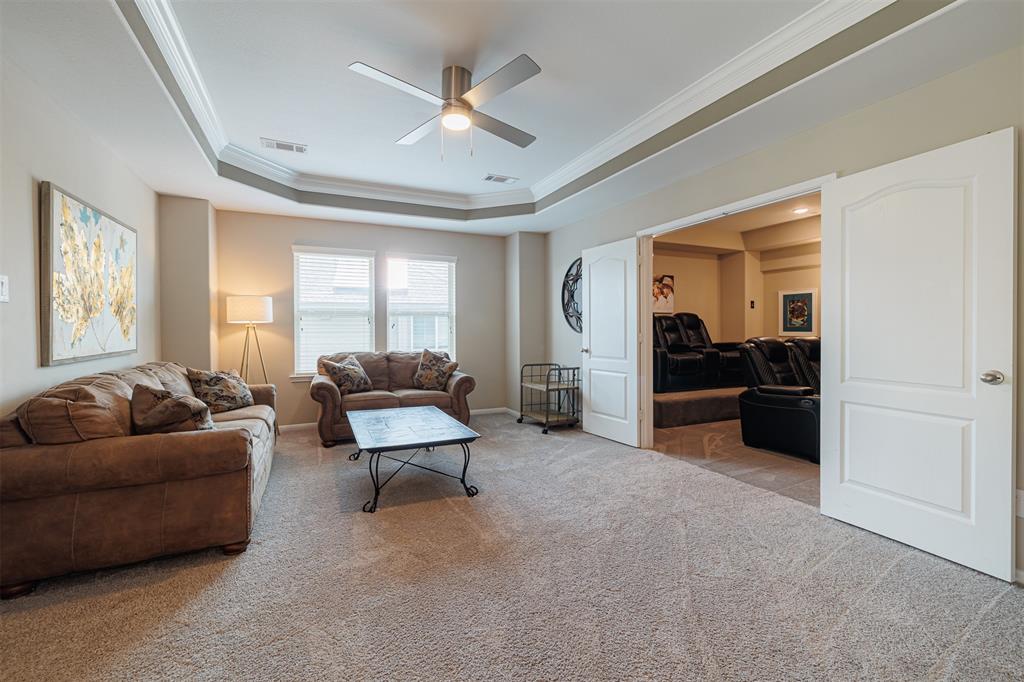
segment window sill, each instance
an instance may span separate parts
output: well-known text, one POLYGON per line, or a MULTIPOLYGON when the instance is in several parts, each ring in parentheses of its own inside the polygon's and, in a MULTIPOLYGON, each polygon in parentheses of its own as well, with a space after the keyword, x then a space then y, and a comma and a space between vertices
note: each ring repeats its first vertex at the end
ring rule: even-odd
POLYGON ((290 383, 310 383, 315 375, 315 373, 302 373, 298 374, 293 374, 289 376, 290 383))

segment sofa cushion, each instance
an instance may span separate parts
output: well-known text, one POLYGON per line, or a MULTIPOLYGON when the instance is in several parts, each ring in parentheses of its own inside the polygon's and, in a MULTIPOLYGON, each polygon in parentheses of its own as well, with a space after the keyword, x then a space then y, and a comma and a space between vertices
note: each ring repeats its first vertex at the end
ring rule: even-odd
POLYGON ((216 413, 253 405, 254 401, 251 392, 246 384, 234 371, 226 372, 207 371, 198 369, 188 368, 188 377, 196 397, 205 403, 210 407, 211 412, 216 413))
POLYGON ((413 379, 413 387, 426 390, 443 390, 449 378, 458 368, 458 362, 451 362, 447 354, 439 354, 424 348, 422 352, 418 368, 413 379))
POLYGON ((324 359, 320 360, 328 375, 343 395, 365 392, 373 389, 372 383, 363 368, 355 357, 351 355, 340 362, 335 362, 324 359))
POLYGON ((414 388, 413 378, 419 368, 420 352, 413 352, 393 351, 388 353, 389 390, 394 390, 402 388, 414 388))
MULTIPOLYGON (((219 421, 214 423, 214 429, 218 431, 223 431, 235 429, 243 430, 247 433, 251 440, 256 441, 264 442, 271 437, 272 429, 262 418, 253 418, 251 419, 237 419, 226 421, 219 421)), ((256 443, 251 443, 251 450, 256 447, 256 443)))
POLYGON ((343 352, 322 356, 318 361, 318 373, 327 376, 322 361, 340 362, 352 354, 363 368, 369 378, 374 390, 389 390, 389 369, 388 353, 382 352, 373 353, 369 352, 362 352, 356 353, 343 352))
POLYGON ((148 368, 144 366, 140 366, 127 369, 101 372, 102 374, 112 376, 119 379, 131 388, 134 389, 136 385, 140 385, 154 389, 164 390, 163 385, 154 373, 148 368))
POLYGON ((141 366, 153 373, 164 389, 180 395, 194 395, 185 367, 177 363, 169 362, 151 362, 141 366))
POLYGON ((204 430, 213 428, 209 407, 196 397, 189 395, 177 395, 161 388, 152 388, 144 384, 140 383, 135 385, 131 401, 132 422, 136 432, 141 434, 152 433, 170 433, 180 431, 204 430))
POLYGON ((275 412, 271 407, 261 404, 257 404, 232 410, 217 413, 212 415, 212 421, 216 424, 221 424, 232 421, 241 420, 260 419, 270 428, 274 428, 275 416, 275 412))
POLYGON ((35 444, 58 444, 85 441, 95 439, 131 435, 130 403, 131 388, 118 378, 109 375, 95 374, 74 379, 47 390, 25 401, 17 409, 19 423, 22 429, 35 444))
POLYGON ((342 408, 343 412, 358 410, 378 409, 389 408, 396 408, 400 406, 400 402, 398 396, 391 392, 374 390, 366 392, 346 395, 342 397, 342 408))
POLYGON ((398 396, 400 407, 428 406, 435 406, 443 409, 447 409, 451 408, 451 395, 444 391, 416 389, 398 389, 393 392, 398 396))

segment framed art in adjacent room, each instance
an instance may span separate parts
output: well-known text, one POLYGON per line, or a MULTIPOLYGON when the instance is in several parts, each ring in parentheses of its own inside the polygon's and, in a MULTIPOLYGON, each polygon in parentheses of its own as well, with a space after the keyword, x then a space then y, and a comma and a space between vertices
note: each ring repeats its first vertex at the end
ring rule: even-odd
POLYGON ((652 285, 653 304, 652 307, 654 313, 666 313, 670 314, 675 312, 674 291, 674 275, 654 275, 652 285))
POLYGON ((817 289, 779 291, 779 336, 816 336, 818 328, 817 289))
POLYGON ((49 182, 41 182, 40 187, 40 322, 41 364, 46 367, 135 352, 137 347, 137 235, 135 230, 49 182))

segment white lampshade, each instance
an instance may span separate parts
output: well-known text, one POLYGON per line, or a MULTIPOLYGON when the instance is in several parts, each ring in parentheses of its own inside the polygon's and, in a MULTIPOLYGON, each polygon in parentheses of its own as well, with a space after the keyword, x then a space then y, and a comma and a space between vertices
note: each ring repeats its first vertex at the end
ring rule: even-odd
POLYGON ((273 316, 272 297, 268 296, 226 296, 227 323, 241 323, 248 324, 273 322, 273 316))

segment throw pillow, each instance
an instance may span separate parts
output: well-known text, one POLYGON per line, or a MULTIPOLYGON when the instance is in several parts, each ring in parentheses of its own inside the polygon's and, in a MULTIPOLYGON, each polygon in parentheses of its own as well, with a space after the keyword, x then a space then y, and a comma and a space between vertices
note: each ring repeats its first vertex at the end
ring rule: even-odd
POLYGON ((413 383, 416 388, 427 390, 444 390, 449 379, 458 367, 458 363, 450 360, 447 354, 438 354, 424 348, 421 356, 418 369, 413 378, 413 383))
POLYGON ((247 385, 234 370, 227 372, 207 371, 188 368, 187 375, 195 396, 208 406, 213 413, 223 412, 253 405, 254 401, 250 390, 247 385))
POLYGON ((330 379, 337 385, 342 395, 365 392, 372 390, 372 384, 364 369, 354 355, 350 355, 339 363, 321 358, 321 363, 330 379))
POLYGON ((213 424, 209 407, 200 400, 192 396, 175 394, 165 389, 157 389, 141 384, 135 384, 131 400, 131 414, 136 433, 143 434, 213 429, 213 424))

